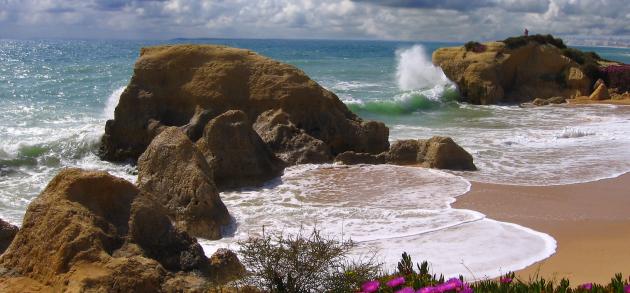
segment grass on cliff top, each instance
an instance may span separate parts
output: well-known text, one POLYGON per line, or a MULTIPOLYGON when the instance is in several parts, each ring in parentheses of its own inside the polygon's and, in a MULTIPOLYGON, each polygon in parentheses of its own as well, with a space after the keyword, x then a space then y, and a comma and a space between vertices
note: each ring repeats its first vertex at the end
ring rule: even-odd
POLYGON ((443 275, 431 274, 428 262, 414 263, 408 253, 403 253, 397 267, 392 271, 375 262, 373 256, 357 260, 350 257, 350 250, 356 245, 351 241, 340 241, 324 236, 315 229, 311 234, 285 235, 281 234, 267 235, 260 237, 252 237, 240 243, 241 248, 239 252, 242 262, 249 272, 247 276, 233 284, 237 291, 250 292, 350 292, 373 293, 426 293, 519 292, 561 293, 598 292, 630 293, 629 281, 620 274, 615 275, 608 284, 597 284, 589 283, 576 285, 565 279, 558 281, 548 280, 538 276, 525 280, 518 279, 513 272, 496 279, 491 279, 470 283, 465 282, 462 276, 446 280, 443 275))
POLYGON ((567 48, 563 40, 559 38, 555 38, 551 35, 545 35, 535 34, 537 35, 525 36, 510 37, 502 41, 506 46, 507 48, 511 49, 515 49, 526 45, 530 42, 534 42, 540 44, 540 45, 549 44, 553 45, 559 49, 563 49, 567 48))

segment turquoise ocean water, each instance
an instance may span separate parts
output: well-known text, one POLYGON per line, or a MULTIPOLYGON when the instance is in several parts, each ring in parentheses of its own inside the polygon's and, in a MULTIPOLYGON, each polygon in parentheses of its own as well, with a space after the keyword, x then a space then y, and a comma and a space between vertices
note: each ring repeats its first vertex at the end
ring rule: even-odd
MULTIPOLYGON (((112 118, 118 97, 128 82, 140 47, 165 43, 212 43, 250 49, 265 55, 297 66, 322 85, 335 93, 356 113, 364 118, 383 121, 390 127, 391 139, 424 138, 434 135, 450 135, 473 154, 480 171, 455 173, 381 166, 339 170, 333 167, 302 166, 289 169, 280 183, 258 190, 227 193, 221 195, 236 219, 229 236, 218 242, 202 241, 208 251, 220 246, 232 247, 237 239, 260 228, 261 223, 272 227, 305 226, 314 225, 334 233, 341 231, 369 246, 381 248, 386 262, 397 258, 401 249, 415 252, 432 261, 438 269, 455 274, 467 272, 461 264, 462 260, 482 275, 497 275, 496 267, 518 268, 545 257, 555 250, 555 242, 547 236, 520 226, 493 221, 476 212, 451 209, 449 205, 453 198, 466 192, 471 181, 529 185, 549 185, 591 181, 619 175, 630 170, 630 107, 602 106, 579 107, 555 106, 531 109, 508 106, 478 106, 456 103, 457 90, 430 61, 430 55, 436 48, 460 44, 410 42, 296 40, 210 40, 131 41, 34 40, 30 41, 0 40, 0 217, 19 225, 29 203, 61 168, 78 167, 104 170, 134 181, 134 166, 101 162, 95 154, 105 121, 112 118), (471 246, 486 246, 491 259, 465 254, 471 246), (516 239, 524 243, 519 253, 507 252, 516 239), (391 206, 391 200, 397 198, 417 205, 391 206), (488 237, 506 240, 496 246, 487 246, 488 237), (456 245, 458 237, 468 239, 468 244, 456 245), (462 254, 443 253, 445 249, 462 254), (492 252, 506 250, 503 255, 492 252)), ((604 48, 580 48, 595 51, 605 58, 630 63, 630 49, 604 48)))

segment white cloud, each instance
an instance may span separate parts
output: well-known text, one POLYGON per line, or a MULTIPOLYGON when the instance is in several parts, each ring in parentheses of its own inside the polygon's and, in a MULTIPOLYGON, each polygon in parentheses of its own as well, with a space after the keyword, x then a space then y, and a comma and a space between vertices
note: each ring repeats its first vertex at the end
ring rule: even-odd
POLYGON ((24 37, 133 38, 214 37, 302 38, 338 38, 430 40, 447 40, 456 41, 497 39, 521 33, 526 26, 533 33, 548 33, 564 35, 607 35, 630 36, 630 10, 624 0, 534 0, 530 1, 510 0, 448 0, 440 1, 416 0, 165 0, 0 0, 0 37, 17 38, 24 37))

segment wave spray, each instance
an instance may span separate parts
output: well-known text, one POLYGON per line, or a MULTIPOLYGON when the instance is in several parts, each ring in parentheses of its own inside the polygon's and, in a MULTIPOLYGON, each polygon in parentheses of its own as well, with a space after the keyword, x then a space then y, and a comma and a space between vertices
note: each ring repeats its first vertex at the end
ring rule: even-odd
POLYGON ((444 87, 453 83, 449 80, 439 67, 433 65, 426 52, 423 46, 419 45, 415 45, 410 48, 397 50, 398 62, 396 76, 399 89, 403 91, 407 91, 433 88, 437 86, 444 87))

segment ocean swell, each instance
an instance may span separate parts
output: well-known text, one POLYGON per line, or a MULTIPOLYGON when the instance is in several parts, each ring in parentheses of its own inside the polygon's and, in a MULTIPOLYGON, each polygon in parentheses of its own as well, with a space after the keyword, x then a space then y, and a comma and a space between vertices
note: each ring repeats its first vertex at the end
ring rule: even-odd
POLYGON ((350 109, 356 112, 366 112, 385 115, 403 115, 425 110, 435 110, 452 105, 458 99, 459 95, 455 85, 447 78, 442 70, 432 64, 423 46, 419 45, 415 45, 409 48, 397 50, 396 83, 397 87, 396 92, 392 92, 391 95, 385 98, 369 99, 351 99, 347 104, 350 109))

